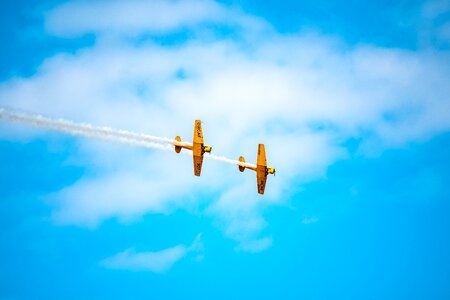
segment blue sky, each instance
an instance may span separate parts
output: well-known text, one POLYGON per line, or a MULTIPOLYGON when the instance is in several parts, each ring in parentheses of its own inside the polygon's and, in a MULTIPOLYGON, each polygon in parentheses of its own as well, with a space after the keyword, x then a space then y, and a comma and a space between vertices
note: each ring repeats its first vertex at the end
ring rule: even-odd
POLYGON ((68 136, 60 133, 0 122, 0 299, 192 299, 450 299, 450 181, 450 58, 450 3, 446 1, 400 1, 395 4, 384 1, 236 1, 232 0, 138 1, 20 1, 0 3, 0 107, 173 138, 175 134, 190 139, 193 120, 202 118, 205 139, 216 154, 234 158, 243 155, 253 163, 258 142, 265 142, 268 162, 277 168, 277 176, 269 178, 265 196, 258 196, 252 172, 239 173, 237 167, 206 159, 200 179, 193 176, 191 157, 170 152, 142 149, 68 136))

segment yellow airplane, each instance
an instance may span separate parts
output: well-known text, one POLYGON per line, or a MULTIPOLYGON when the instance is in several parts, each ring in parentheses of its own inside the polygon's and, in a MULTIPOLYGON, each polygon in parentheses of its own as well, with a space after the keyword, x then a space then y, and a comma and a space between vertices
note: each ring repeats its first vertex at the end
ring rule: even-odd
POLYGON ((258 147, 257 162, 257 166, 245 163, 245 158, 242 156, 239 157, 239 161, 243 164, 238 165, 240 171, 243 172, 247 168, 256 171, 258 194, 264 194, 265 187, 268 174, 272 174, 275 175, 275 168, 269 167, 267 165, 265 150, 264 144, 259 144, 258 147))
POLYGON ((213 150, 211 146, 205 146, 204 144, 201 124, 201 120, 195 120, 194 126, 193 143, 182 142, 180 136, 176 136, 175 139, 178 143, 174 143, 176 153, 180 153, 182 148, 192 150, 193 156, 194 172, 195 176, 200 176, 201 170, 202 168, 203 156, 205 152, 209 153, 213 150))

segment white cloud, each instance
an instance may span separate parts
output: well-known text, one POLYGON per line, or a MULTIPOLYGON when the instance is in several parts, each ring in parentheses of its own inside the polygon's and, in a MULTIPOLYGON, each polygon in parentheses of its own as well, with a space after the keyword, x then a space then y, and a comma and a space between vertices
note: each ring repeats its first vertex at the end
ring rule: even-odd
POLYGON ((261 25, 254 19, 241 13, 237 10, 225 7, 213 1, 207 0, 154 0, 150 1, 140 0, 130 0, 126 1, 114 0, 109 1, 97 0, 91 1, 81 0, 66 3, 59 6, 47 13, 45 20, 46 29, 52 34, 65 37, 79 36, 88 33, 130 35, 136 35, 145 33, 160 34, 193 27, 199 27, 203 25, 214 24, 249 26, 256 28, 261 25))
MULTIPOLYGON (((170 213, 176 209, 196 210, 200 206, 208 208, 201 212, 213 216, 226 235, 238 242, 240 250, 259 251, 271 245, 271 238, 263 234, 268 222, 263 217, 268 206, 287 202, 301 184, 324 175, 329 164, 349 156, 342 144, 350 138, 362 140, 361 154, 424 139, 450 129, 450 83, 450 54, 431 49, 415 51, 389 49, 366 45, 349 46, 337 39, 304 32, 287 36, 275 32, 263 21, 212 1, 120 2, 82 2, 76 1, 58 7, 48 13, 46 22, 49 33, 65 36, 94 32, 98 37, 95 45, 72 54, 59 54, 44 61, 36 74, 28 78, 14 78, 0 85, 0 104, 64 118, 170 137, 178 134, 187 139, 191 138, 193 119, 202 118, 206 142, 212 145, 215 152, 236 158, 243 154, 250 163, 255 161, 257 143, 266 143, 268 163, 277 168, 277 177, 269 177, 265 196, 256 195, 255 173, 248 171, 240 175, 236 167, 205 160, 201 178, 192 176, 192 162, 187 156, 118 147, 90 141, 81 141, 79 153, 73 156, 71 161, 88 168, 89 172, 73 185, 51 195, 49 199, 55 207, 54 216, 58 222, 95 226, 107 218, 116 217, 127 222, 146 213, 170 213), (151 39, 135 44, 135 36, 148 31, 166 32, 187 26, 196 33, 176 45, 160 45, 151 39), (223 20, 241 25, 232 38, 223 38, 220 33, 205 36, 201 34, 203 22, 222 24, 223 20), (139 14, 125 25, 123 12, 139 14), (104 37, 111 34, 129 35, 128 39, 104 37), (184 13, 190 5, 196 6, 192 15, 184 13), (219 12, 217 16, 208 13, 210 8, 219 12), (156 17, 145 21, 146 13, 156 17), (261 26, 244 26, 250 22, 261 26)), ((22 138, 32 138, 37 132, 22 133, 22 138)), ((134 256, 127 251, 122 256, 134 256)))
POLYGON ((306 225, 307 225, 315 223, 319 221, 319 218, 314 216, 310 217, 305 216, 304 218, 303 216, 302 223, 306 225))
POLYGON ((264 237, 266 238, 247 240, 243 241, 237 248, 237 250, 241 251, 257 253, 262 251, 268 248, 272 245, 272 238, 270 237, 264 237))
POLYGON ((156 272, 163 272, 171 268, 173 264, 182 258, 186 255, 186 249, 181 246, 175 246, 177 247, 170 248, 156 252, 150 252, 136 253, 134 249, 131 248, 117 254, 102 261, 101 264, 107 268, 116 269, 134 270, 136 271, 140 270, 156 272))
POLYGON ((135 271, 149 271, 151 272, 160 273, 168 271, 175 263, 184 258, 189 254, 192 254, 203 250, 203 246, 201 240, 201 234, 199 234, 191 245, 192 246, 187 247, 183 245, 179 245, 155 252, 138 252, 133 248, 127 249, 113 256, 106 258, 99 263, 106 268, 115 269, 135 271))

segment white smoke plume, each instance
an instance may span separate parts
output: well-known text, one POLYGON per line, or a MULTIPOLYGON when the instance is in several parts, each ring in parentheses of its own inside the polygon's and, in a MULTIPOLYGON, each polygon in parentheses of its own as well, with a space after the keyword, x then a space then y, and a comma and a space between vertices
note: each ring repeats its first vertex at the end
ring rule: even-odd
MULTIPOLYGON (((150 148, 169 151, 173 150, 173 145, 182 145, 191 146, 193 143, 183 142, 179 142, 173 139, 155 136, 107 127, 100 127, 85 123, 78 123, 63 119, 54 119, 39 115, 25 114, 25 113, 10 111, 0 107, 0 120, 23 124, 35 127, 49 129, 75 136, 79 136, 106 141, 138 147, 150 148)), ((213 155, 209 154, 204 156, 211 159, 235 165, 240 165, 246 167, 254 167, 254 165, 220 156, 213 155)))

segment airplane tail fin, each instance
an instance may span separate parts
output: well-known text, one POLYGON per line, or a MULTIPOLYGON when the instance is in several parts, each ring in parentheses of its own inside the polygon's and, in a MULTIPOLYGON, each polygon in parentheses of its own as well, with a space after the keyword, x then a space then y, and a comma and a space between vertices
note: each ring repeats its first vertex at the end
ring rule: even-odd
MULTIPOLYGON (((180 153, 182 148, 181 146, 175 146, 175 151, 176 153, 180 153)), ((180 136, 176 136, 175 139, 176 141, 181 142, 181 140, 180 136)))
MULTIPOLYGON (((244 166, 239 165, 238 168, 239 166, 239 171, 242 172, 244 172, 245 168, 244 166)), ((245 162, 245 158, 242 156, 240 156, 239 159, 240 162, 245 162)))

